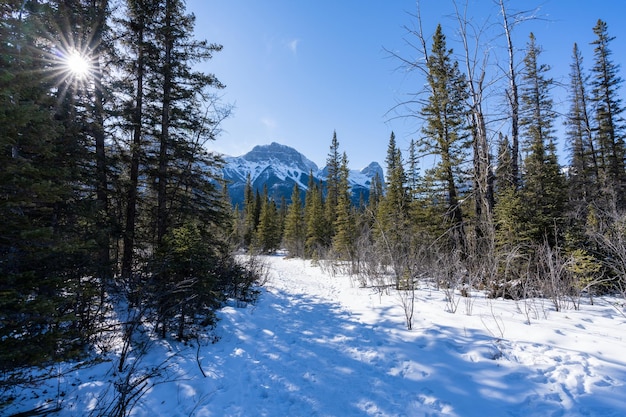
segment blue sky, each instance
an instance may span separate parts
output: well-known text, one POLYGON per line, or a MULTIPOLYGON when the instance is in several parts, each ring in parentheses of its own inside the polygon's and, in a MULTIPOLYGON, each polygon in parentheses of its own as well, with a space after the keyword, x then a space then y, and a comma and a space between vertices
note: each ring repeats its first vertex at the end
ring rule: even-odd
MULTIPOLYGON (((210 146, 212 150, 235 156, 243 154, 256 145, 275 141, 296 148, 321 167, 325 164, 334 130, 342 150, 347 153, 351 168, 359 169, 376 160, 383 165, 390 133, 394 131, 400 148, 406 149, 410 140, 418 137, 420 126, 414 119, 400 117, 390 109, 423 86, 425 80, 416 72, 405 72, 386 50, 396 51, 401 57, 414 58, 415 52, 405 40, 414 40, 404 27, 415 27, 416 0, 237 0, 225 1, 187 0, 187 8, 197 16, 196 37, 224 45, 224 49, 200 69, 214 73, 226 86, 222 100, 235 106, 233 115, 223 123, 224 133, 210 146)), ((516 59, 521 62, 529 33, 533 32, 543 51, 540 61, 553 67, 549 75, 559 82, 567 84, 573 44, 577 42, 583 53, 585 69, 591 68, 593 61, 591 42, 595 39, 592 29, 600 17, 608 23, 609 33, 617 38, 612 42, 613 60, 621 65, 626 59, 626 3, 621 0, 568 0, 524 1, 510 1, 508 13, 539 8, 536 14, 540 19, 520 24, 513 32, 514 42, 520 51, 516 59)), ((437 24, 441 23, 450 47, 460 54, 457 34, 458 24, 452 16, 454 9, 452 0, 421 0, 420 9, 425 35, 431 36, 437 24)), ((492 32, 501 22, 498 5, 492 0, 469 0, 468 15, 477 26, 486 21, 493 21, 492 32)), ((502 39, 492 34, 484 37, 492 63, 489 71, 495 84, 501 73, 496 64, 506 65, 502 39)), ((494 120, 502 117, 503 103, 499 88, 493 88, 488 110, 494 120)), ((555 86, 554 97, 557 103, 566 97, 566 88, 555 86)), ((494 132, 500 128, 499 122, 491 122, 490 127, 494 132)), ((458 0, 456 4, 465 5, 465 0, 458 0)), ((621 92, 626 98, 626 85, 621 92)))

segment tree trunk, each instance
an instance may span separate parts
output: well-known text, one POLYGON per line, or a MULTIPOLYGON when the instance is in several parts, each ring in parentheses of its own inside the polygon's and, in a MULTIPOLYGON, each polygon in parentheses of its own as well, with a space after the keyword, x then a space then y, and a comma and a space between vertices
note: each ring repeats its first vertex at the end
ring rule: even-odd
POLYGON ((519 184, 519 98, 514 61, 514 51, 511 36, 511 29, 509 25, 506 9, 504 5, 504 0, 500 0, 501 11, 503 18, 503 24, 507 41, 508 52, 509 56, 509 78, 510 90, 507 95, 511 109, 511 127, 512 149, 512 175, 515 189, 519 184))
POLYGON ((157 245, 161 246, 164 237, 167 231, 168 221, 167 204, 168 160, 170 120, 170 112, 172 81, 172 69, 171 54, 173 47, 172 24, 171 22, 173 5, 171 0, 167 0, 165 8, 165 51, 163 67, 164 76, 163 81, 163 95, 161 119, 161 131, 159 155, 157 197, 157 245))
POLYGON ((95 56, 93 76, 94 84, 94 117, 93 132, 95 144, 96 166, 96 195, 101 215, 97 217, 99 241, 98 245, 99 255, 99 268, 102 279, 108 283, 112 275, 110 253, 110 233, 107 176, 107 165, 105 149, 104 110, 104 99, 100 56, 103 49, 102 40, 108 2, 104 0, 99 2, 93 1, 91 10, 95 23, 95 33, 92 40, 93 52, 95 56))
POLYGON ((131 146, 130 176, 127 194, 126 219, 123 247, 122 268, 122 277, 126 279, 130 278, 132 273, 135 239, 135 229, 137 205, 138 183, 142 133, 143 101, 143 82, 145 69, 144 58, 144 36, 145 22, 143 16, 140 15, 138 25, 138 39, 137 74, 136 72, 137 80, 136 99, 133 120, 133 140, 131 146))

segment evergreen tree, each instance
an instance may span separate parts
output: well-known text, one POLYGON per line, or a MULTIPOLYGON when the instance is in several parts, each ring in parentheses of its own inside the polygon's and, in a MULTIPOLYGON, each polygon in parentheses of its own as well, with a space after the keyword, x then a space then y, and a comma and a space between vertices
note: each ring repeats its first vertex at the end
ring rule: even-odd
MULTIPOLYGON (((174 324, 172 315, 182 314, 178 309, 166 307, 167 294, 173 290, 186 297, 195 289, 186 285, 187 279, 172 269, 175 262, 168 262, 176 237, 174 232, 201 224, 200 232, 208 245, 201 246, 217 275, 227 260, 227 238, 231 225, 229 214, 231 209, 220 192, 218 173, 222 163, 220 158, 206 151, 206 142, 214 139, 219 122, 227 115, 227 110, 220 107, 214 92, 224 87, 214 75, 193 70, 195 63, 209 60, 222 46, 193 39, 194 17, 186 12, 184 2, 177 0, 127 0, 127 19, 120 22, 127 35, 120 37, 124 66, 119 69, 127 83, 121 83, 125 88, 120 95, 124 101, 120 128, 130 133, 131 141, 120 151, 127 156, 129 181, 127 182, 122 275, 133 292, 132 302, 154 306, 163 336, 176 328, 180 331, 179 323, 174 324), (148 259, 136 259, 138 254, 144 254, 148 259)), ((206 305, 211 305, 215 299, 203 299, 206 305)), ((201 293, 207 297, 214 298, 216 293, 201 293)), ((200 311, 188 311, 186 315, 193 316, 200 311)))
POLYGON ((243 244, 245 248, 249 248, 253 241, 254 236, 259 220, 260 209, 255 198, 255 194, 252 187, 250 174, 248 173, 244 189, 243 228, 243 244))
POLYGON ((336 209, 336 216, 333 228, 335 232, 332 242, 334 251, 340 259, 353 260, 355 255, 356 221, 353 211, 350 197, 349 174, 348 161, 346 153, 344 151, 339 171, 338 196, 338 201, 336 209))
POLYGON ((608 25, 603 20, 599 20, 593 30, 597 38, 592 44, 594 48, 594 64, 592 68, 591 82, 591 98, 595 111, 595 127, 594 132, 598 146, 598 162, 600 167, 604 193, 612 199, 619 208, 626 206, 626 176, 625 163, 626 151, 624 141, 624 123, 621 116, 624 110, 622 100, 619 96, 618 91, 623 81, 618 74, 618 67, 611 59, 610 42, 615 38, 608 35, 608 25))
POLYGON ((369 192, 368 207, 374 213, 378 204, 383 196, 383 181, 380 176, 377 172, 372 179, 370 186, 369 192))
POLYGON ((399 158, 400 151, 396 143, 395 137, 395 133, 392 131, 389 138, 386 156, 385 161, 387 169, 387 180, 386 185, 389 186, 389 180, 390 178, 389 173, 395 170, 401 162, 401 158, 399 158))
POLYGON ((400 149, 396 147, 395 136, 392 131, 389 141, 386 162, 386 187, 385 194, 378 205, 376 227, 377 235, 383 238, 394 247, 402 241, 407 227, 409 204, 410 199, 406 185, 407 178, 405 173, 400 149))
POLYGON ((291 204, 289 207, 285 220, 285 226, 284 237, 285 247, 289 253, 290 256, 299 257, 304 257, 304 245, 306 234, 302 203, 300 195, 300 190, 297 184, 295 183, 291 197, 291 204))
POLYGON ((412 138, 409 147, 408 170, 407 177, 409 192, 411 199, 415 199, 419 193, 420 183, 420 176, 419 159, 417 155, 417 142, 412 138))
POLYGON ((537 61, 541 50, 536 44, 534 36, 531 32, 524 63, 523 83, 521 95, 521 111, 520 126, 525 138, 525 149, 527 156, 524 161, 522 199, 525 203, 523 207, 525 214, 525 237, 536 243, 542 243, 545 239, 552 244, 556 243, 557 234, 563 222, 565 182, 557 160, 554 133, 553 122, 556 118, 549 92, 554 80, 545 77, 550 67, 537 61))
POLYGON ((327 236, 327 241, 330 242, 335 234, 334 226, 337 215, 337 207, 339 199, 339 185, 341 173, 341 155, 339 151, 339 144, 336 132, 333 132, 333 136, 327 160, 326 171, 326 200, 325 209, 326 223, 328 227, 327 236))
POLYGON ((322 255, 323 250, 327 247, 326 240, 328 236, 324 208, 324 202, 322 192, 319 186, 314 181, 312 173, 310 173, 309 178, 307 191, 305 197, 305 217, 306 231, 305 252, 307 257, 318 257, 322 255))
MULTIPOLYGON (((188 207, 186 198, 182 198, 191 186, 202 183, 204 190, 209 194, 217 192, 214 186, 212 191, 210 185, 205 178, 197 178, 199 171, 195 171, 199 161, 207 162, 207 166, 219 167, 219 162, 211 155, 207 154, 203 145, 208 140, 214 139, 212 126, 221 115, 213 114, 209 117, 205 116, 205 109, 214 105, 214 91, 224 87, 214 75, 193 71, 193 63, 210 60, 214 53, 221 51, 223 46, 193 39, 195 20, 194 16, 186 13, 184 1, 180 0, 162 0, 159 17, 159 25, 155 33, 155 38, 159 51, 155 82, 155 90, 160 113, 156 178, 156 233, 158 245, 171 223, 176 225, 171 215, 173 206, 177 211, 188 207)), ((215 206, 214 202, 208 205, 195 205, 192 209, 202 211, 206 208, 212 211, 215 206)))
POLYGON ((163 258, 168 267, 168 279, 156 294, 161 336, 166 338, 168 329, 172 328, 178 340, 184 340, 197 334, 196 327, 213 323, 213 310, 219 305, 220 299, 214 295, 218 287, 217 273, 220 260, 214 256, 206 256, 215 252, 215 238, 210 236, 210 230, 197 223, 190 222, 174 229, 165 238, 164 245, 163 258))
POLYGON ((269 198, 267 186, 265 185, 261 202, 261 206, 259 224, 256 231, 255 240, 258 249, 266 253, 274 252, 279 246, 281 239, 278 212, 275 202, 269 198))
POLYGON ((4 371, 15 366, 35 365, 80 354, 93 334, 98 306, 94 299, 99 293, 97 247, 93 243, 95 217, 93 209, 96 205, 87 178, 93 161, 85 147, 87 133, 81 124, 84 108, 77 102, 79 81, 64 69, 64 62, 49 60, 54 55, 52 48, 64 36, 54 22, 59 15, 59 4, 24 1, 8 1, 0 6, 0 119, 2 130, 0 137, 0 212, 4 220, 0 229, 0 310, 3 316, 0 322, 0 367, 4 371))
POLYGON ((145 145, 147 140, 145 136, 151 133, 150 127, 153 123, 145 115, 146 87, 146 80, 148 76, 148 68, 147 63, 154 54, 155 46, 150 35, 153 31, 151 24, 156 18, 157 9, 153 1, 127 0, 127 7, 128 20, 121 22, 125 30, 125 36, 121 38, 126 40, 123 50, 127 53, 121 60, 127 64, 121 68, 131 76, 121 85, 125 87, 126 95, 123 116, 126 120, 122 124, 131 132, 132 140, 128 145, 130 155, 128 163, 128 179, 126 187, 124 232, 123 233, 123 249, 121 271, 122 278, 127 280, 131 279, 135 263, 135 251, 137 243, 137 215, 139 210, 140 168, 141 161, 145 159, 146 154, 145 145))
POLYGON ((573 61, 570 67, 570 107, 565 124, 567 125, 566 135, 571 155, 571 161, 569 173, 569 186, 570 200, 575 204, 585 206, 589 202, 593 201, 598 194, 598 166, 589 109, 589 99, 587 91, 588 77, 584 76, 582 65, 583 59, 577 44, 574 44, 572 56, 573 61))
POLYGON ((520 147, 519 142, 519 121, 520 103, 518 87, 518 77, 515 60, 515 51, 512 39, 512 31, 516 23, 514 19, 510 22, 504 0, 499 0, 500 9, 503 20, 503 27, 505 36, 507 41, 508 63, 508 69, 509 89, 507 92, 507 97, 511 110, 510 118, 511 122, 511 134, 512 172, 515 188, 519 186, 520 172, 519 166, 520 156, 519 151, 520 147))
POLYGON ((500 133, 499 136, 497 152, 497 166, 495 172, 495 187, 496 201, 498 200, 498 196, 503 192, 509 189, 515 189, 517 181, 515 179, 513 168, 512 159, 513 157, 511 144, 507 136, 500 133))
POLYGON ((467 95, 465 78, 458 69, 458 62, 452 60, 452 49, 447 49, 445 36, 439 24, 433 37, 432 52, 427 59, 427 79, 430 95, 421 113, 426 119, 426 124, 423 129, 424 137, 419 144, 423 152, 436 155, 438 159, 436 166, 426 174, 431 177, 433 184, 441 184, 445 198, 446 206, 443 214, 449 226, 451 242, 454 246, 464 247, 464 221, 459 196, 458 185, 462 178, 462 164, 467 158, 467 149, 469 145, 467 126, 467 112, 465 106, 467 95))

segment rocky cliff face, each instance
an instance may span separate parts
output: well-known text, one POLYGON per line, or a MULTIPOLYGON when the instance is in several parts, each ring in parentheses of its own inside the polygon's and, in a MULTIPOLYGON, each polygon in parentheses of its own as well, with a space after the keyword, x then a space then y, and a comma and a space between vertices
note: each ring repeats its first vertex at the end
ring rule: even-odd
MULTIPOLYGON (((267 185, 269 196, 279 203, 283 196, 289 203, 294 184, 298 185, 302 193, 302 200, 307 189, 310 172, 312 173, 315 181, 322 183, 325 179, 325 169, 319 169, 316 164, 294 149, 274 142, 269 145, 258 145, 246 154, 238 157, 225 157, 226 164, 223 170, 223 175, 229 184, 229 191, 233 204, 243 204, 244 190, 247 176, 250 175, 253 189, 262 192, 267 185)), ((377 173, 383 179, 383 170, 377 162, 373 162, 361 171, 350 171, 350 181, 353 203, 358 204, 362 196, 367 202, 371 181, 377 173)))

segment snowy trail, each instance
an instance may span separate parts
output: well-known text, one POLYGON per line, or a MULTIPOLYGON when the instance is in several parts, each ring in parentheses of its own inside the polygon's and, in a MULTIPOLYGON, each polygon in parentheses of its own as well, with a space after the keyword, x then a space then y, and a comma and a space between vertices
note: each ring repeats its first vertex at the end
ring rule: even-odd
POLYGON ((427 310, 411 332, 403 329, 402 310, 392 296, 381 297, 367 289, 353 288, 349 279, 341 276, 331 277, 301 260, 286 260, 270 257, 272 276, 257 305, 242 309, 227 307, 222 311, 221 334, 223 338, 204 361, 214 374, 224 373, 208 405, 198 410, 197 416, 440 416, 470 416, 503 415, 515 416, 584 415, 622 416, 626 410, 624 382, 626 375, 623 361, 615 364, 592 355, 545 344, 495 339, 487 333, 479 318, 433 311, 450 321, 450 326, 429 320, 427 310), (466 320, 468 325, 458 327, 458 322, 466 320))
MULTIPOLYGON (((413 331, 405 329, 404 313, 396 293, 382 294, 372 289, 355 287, 348 276, 330 276, 307 260, 264 257, 271 274, 256 303, 241 308, 231 304, 218 311, 217 343, 199 346, 155 339, 153 349, 140 361, 145 370, 160 366, 167 357, 167 367, 149 383, 151 387, 134 407, 132 416, 230 417, 279 416, 449 416, 468 417, 503 416, 520 417, 569 416, 626 416, 626 318, 623 300, 597 299, 595 305, 586 304, 579 310, 552 311, 547 300, 534 300, 527 304, 488 299, 480 295, 460 301, 457 313, 447 313, 444 293, 425 286, 417 292, 413 331)), ((28 387, 12 392, 16 399, 11 407, 0 412, 14 414, 59 402, 63 408, 58 417, 96 415, 103 399, 110 399, 117 376, 114 366, 117 359, 68 372, 36 389, 28 387)))

